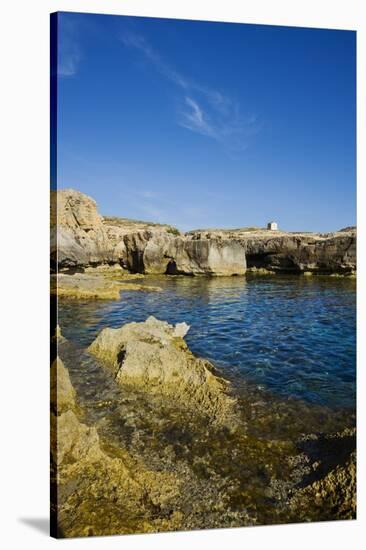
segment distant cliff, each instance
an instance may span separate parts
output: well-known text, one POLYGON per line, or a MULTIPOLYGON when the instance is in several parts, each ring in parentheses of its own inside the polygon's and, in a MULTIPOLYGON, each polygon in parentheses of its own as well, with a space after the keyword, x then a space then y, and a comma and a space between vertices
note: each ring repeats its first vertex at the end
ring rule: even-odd
POLYGON ((183 234, 171 226, 118 218, 103 217, 98 213, 96 202, 91 198, 72 189, 56 191, 51 193, 51 264, 53 269, 82 269, 92 266, 118 263, 127 270, 140 273, 202 275, 243 275, 247 268, 259 268, 277 272, 338 273, 342 274, 352 273, 356 268, 356 229, 352 227, 329 234, 309 233, 290 233, 257 229, 251 230, 198 230, 183 234))

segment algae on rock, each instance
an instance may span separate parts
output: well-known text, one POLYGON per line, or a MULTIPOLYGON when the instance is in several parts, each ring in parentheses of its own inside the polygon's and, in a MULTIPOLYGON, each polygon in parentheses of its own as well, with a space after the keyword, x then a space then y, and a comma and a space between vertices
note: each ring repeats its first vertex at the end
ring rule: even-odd
POLYGON ((117 382, 122 385, 135 387, 145 392, 165 395, 181 406, 192 408, 209 416, 212 422, 224 423, 235 416, 235 399, 229 395, 229 383, 220 377, 211 363, 207 360, 195 357, 190 351, 183 338, 188 328, 179 323, 174 327, 166 322, 158 320, 151 316, 144 323, 129 323, 118 329, 107 328, 102 330, 93 343, 89 346, 88 351, 106 363, 113 371, 117 382))
MULTIPOLYGON (((60 358, 57 356, 51 366, 50 378, 51 386, 50 390, 51 392, 51 404, 55 410, 59 414, 75 406, 75 399, 76 395, 70 379, 69 373, 60 358)), ((58 326, 59 332, 59 338, 61 333, 61 332, 58 326)))
POLYGON ((120 299, 120 293, 122 290, 131 291, 143 291, 158 292, 162 289, 158 287, 131 282, 131 275, 126 276, 117 272, 115 275, 101 271, 97 273, 76 273, 72 275, 66 274, 51 275, 51 294, 56 295, 60 298, 68 298, 84 300, 90 299, 111 300, 116 300, 120 299))
POLYGON ((95 427, 86 425, 79 420, 75 398, 75 391, 71 384, 69 373, 58 357, 53 364, 51 402, 51 483, 54 488, 51 512, 54 535, 58 537, 69 537, 123 533, 150 532, 181 527, 181 514, 168 514, 169 522, 159 517, 155 517, 154 510, 171 509, 169 502, 179 494, 179 481, 174 473, 152 471, 137 459, 132 457, 125 449, 120 449, 118 456, 110 456, 103 447, 95 427))

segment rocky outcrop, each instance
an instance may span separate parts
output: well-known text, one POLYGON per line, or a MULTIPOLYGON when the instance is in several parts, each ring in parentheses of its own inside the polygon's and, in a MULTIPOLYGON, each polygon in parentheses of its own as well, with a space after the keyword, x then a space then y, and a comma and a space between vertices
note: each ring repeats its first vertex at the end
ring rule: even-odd
POLYGON ((103 370, 88 354, 75 371, 75 365, 83 354, 64 338, 59 328, 56 335, 60 356, 52 366, 51 417, 52 428, 51 449, 52 517, 53 535, 68 537, 165 531, 355 518, 355 430, 351 428, 336 432, 303 435, 303 428, 309 425, 327 429, 324 418, 300 403, 262 401, 258 393, 239 396, 235 405, 227 393, 227 384, 213 373, 209 364, 190 356, 183 339, 189 328, 184 322, 173 326, 152 318, 144 323, 132 323, 114 331, 104 329, 95 341, 95 353, 108 368, 103 370), (92 377, 93 371, 98 371, 98 385, 92 377), (110 375, 111 370, 120 386, 115 385, 110 375), (211 421, 210 414, 217 414, 215 423, 211 421), (95 413, 102 402, 101 414, 95 413), (89 387, 83 396, 86 380, 89 387), (78 400, 72 384, 74 379, 78 400), (296 425, 298 416, 303 419, 296 425))
POLYGON ((244 243, 249 265, 284 272, 319 272, 323 273, 344 272, 353 272, 356 268, 356 233, 352 231, 348 234, 332 234, 324 236, 288 236, 269 239, 249 239, 244 243))
POLYGON ((51 372, 55 385, 57 375, 57 408, 55 400, 56 394, 51 392, 51 483, 53 488, 51 510, 51 527, 53 536, 60 538, 69 537, 145 532, 181 528, 181 515, 168 514, 169 521, 163 518, 155 518, 152 510, 170 509, 169 502, 179 495, 179 481, 175 475, 168 472, 157 472, 150 470, 141 462, 132 456, 123 448, 119 449, 118 456, 111 457, 103 448, 96 428, 80 421, 79 414, 76 410, 75 395, 68 373, 61 360, 57 357, 57 371, 51 372), (60 393, 68 399, 60 401, 60 393))
POLYGON ((318 520, 345 519, 354 519, 356 515, 356 433, 355 429, 347 429, 342 432, 322 436, 312 435, 308 436, 308 446, 303 444, 305 452, 312 463, 311 473, 303 479, 299 488, 295 489, 289 501, 289 508, 297 519, 320 521, 318 520))
POLYGON ((113 250, 105 228, 103 224, 103 218, 97 212, 96 202, 91 198, 79 192, 70 189, 51 192, 51 262, 54 267, 74 267, 108 263, 113 261, 113 250))
POLYGON ((131 291, 152 291, 157 292, 161 290, 158 286, 144 285, 129 280, 135 277, 124 273, 114 272, 115 277, 109 272, 102 271, 91 273, 81 273, 67 274, 59 273, 51 275, 51 283, 50 287, 51 295, 56 295, 60 298, 68 298, 84 300, 91 299, 112 300, 116 300, 120 299, 120 294, 122 290, 131 291))
POLYGON ((245 251, 248 269, 265 269, 275 272, 279 272, 350 273, 356 270, 356 228, 350 227, 337 232, 325 234, 311 233, 288 233, 277 231, 273 233, 265 230, 245 231, 238 230, 234 231, 194 231, 189 234, 191 238, 200 240, 213 238, 217 239, 234 240, 242 245, 245 251))
POLYGON ((144 323, 128 323, 118 329, 104 328, 87 350, 103 361, 113 372, 116 380, 120 385, 136 387, 144 392, 162 395, 183 407, 199 411, 215 423, 223 423, 234 417, 235 401, 228 393, 228 383, 218 376, 214 368, 208 361, 194 356, 190 351, 183 338, 189 328, 185 323, 173 326, 150 316, 144 323))
POLYGON ((127 255, 126 260, 127 267, 132 270, 139 271, 149 274, 157 274, 214 275, 218 276, 227 275, 241 275, 245 273, 246 267, 245 251, 239 243, 231 240, 204 239, 198 240, 187 239, 182 237, 174 237, 162 233, 148 234, 144 233, 125 237, 125 243, 127 255))
POLYGON ((117 264, 132 272, 152 274, 220 275, 243 275, 247 268, 266 269, 273 272, 322 273, 350 273, 356 270, 356 228, 349 227, 333 233, 293 233, 255 229, 219 230, 198 230, 183 234, 170 226, 123 219, 103 217, 99 214, 94 200, 79 192, 70 189, 51 193, 51 261, 54 269, 84 269, 91 266, 117 264))
POLYGON ((338 465, 323 478, 298 491, 294 497, 290 500, 290 507, 294 508, 298 514, 305 514, 307 520, 319 521, 320 520, 331 520, 335 517, 338 519, 356 519, 356 454, 354 451, 344 465, 338 465))
POLYGON ((232 241, 202 240, 198 242, 178 236, 179 232, 170 226, 126 222, 113 218, 103 218, 98 214, 95 201, 89 197, 72 189, 53 192, 51 199, 51 258, 53 267, 61 269, 74 268, 83 269, 89 266, 117 263, 131 271, 141 273, 153 273, 225 275, 241 274, 245 273, 245 253, 240 245, 232 241))
MULTIPOLYGON (((71 383, 70 377, 68 372, 60 358, 57 356, 51 366, 50 378, 51 384, 50 389, 51 405, 55 412, 59 414, 75 407, 75 391, 71 383)), ((59 333, 57 337, 62 337, 59 333)))

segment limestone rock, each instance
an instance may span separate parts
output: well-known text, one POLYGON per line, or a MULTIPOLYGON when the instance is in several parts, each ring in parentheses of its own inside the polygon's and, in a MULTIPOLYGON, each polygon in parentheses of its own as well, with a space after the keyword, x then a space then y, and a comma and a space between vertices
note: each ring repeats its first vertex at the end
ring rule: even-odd
POLYGON ((203 230, 193 231, 188 234, 192 239, 219 239, 234 240, 244 247, 248 269, 256 268, 282 272, 318 272, 322 273, 343 272, 353 272, 356 268, 356 228, 347 228, 338 232, 324 234, 316 233, 290 233, 279 231, 274 233, 264 230, 247 231, 243 230, 203 230))
POLYGON ((343 432, 316 437, 308 442, 309 449, 305 451, 313 461, 313 470, 308 481, 295 491, 289 502, 289 506, 297 519, 308 520, 354 519, 356 515, 356 429, 345 429, 343 432))
POLYGON ((180 323, 178 323, 176 324, 173 332, 173 336, 175 337, 179 337, 184 338, 185 334, 186 335, 190 328, 190 326, 184 322, 180 323))
POLYGON ((57 435, 56 458, 57 465, 59 465, 66 461, 74 462, 84 460, 89 460, 93 461, 101 459, 102 456, 99 444, 99 438, 95 427, 90 427, 80 422, 75 414, 71 409, 56 418, 57 427, 54 428, 57 435))
MULTIPOLYGON (((109 365, 114 372, 122 376, 125 367, 132 385, 123 388, 124 405, 118 397, 118 409, 110 408, 116 426, 123 425, 127 419, 135 418, 121 439, 103 420, 91 426, 88 408, 75 410, 71 399, 59 415, 51 414, 52 427, 51 480, 54 487, 52 509, 57 518, 58 537, 68 537, 181 530, 332 519, 355 518, 355 429, 351 427, 336 433, 302 434, 294 446, 292 428, 290 441, 282 438, 280 429, 272 440, 275 426, 309 410, 286 402, 282 421, 276 403, 265 403, 265 416, 252 414, 251 397, 239 405, 239 410, 248 414, 249 429, 242 425, 233 430, 221 424, 224 411, 233 409, 231 403, 226 410, 226 389, 210 369, 209 362, 204 362, 205 371, 189 351, 182 337, 189 327, 184 322, 173 326, 150 317, 145 323, 132 323, 112 332, 108 329, 100 333, 99 352, 103 358, 105 343, 109 348, 109 365), (213 417, 217 410, 219 425, 211 424, 202 412, 213 417), (273 423, 263 432, 261 427, 267 415, 273 423), (207 384, 208 374, 213 375, 220 386, 207 384), (181 395, 193 409, 182 409, 181 395), (174 361, 173 366, 165 362, 167 355, 174 361), (186 382, 192 385, 192 391, 185 391, 186 382), (201 381, 202 393, 197 395, 197 386, 201 381), (161 398, 150 392, 160 392, 161 398), (171 398, 171 407, 165 406, 171 398)), ((68 365, 67 340, 61 339, 59 352, 68 365)), ((95 390, 97 396, 100 388, 98 384, 95 390)))
POLYGON ((115 278, 109 274, 105 274, 102 270, 98 273, 76 273, 72 275, 60 273, 51 275, 51 294, 56 295, 60 298, 68 298, 86 300, 90 299, 111 300, 119 300, 121 290, 134 291, 161 291, 160 287, 135 283, 129 281, 129 276, 126 277, 127 281, 123 281, 124 275, 117 274, 115 278))
POLYGON ((95 201, 91 198, 79 192, 69 189, 52 192, 51 199, 51 260, 59 267, 66 267, 85 266, 95 263, 102 263, 113 260, 113 250, 104 227, 102 216, 98 213, 95 201))
POLYGON ((182 237, 175 237, 165 233, 153 233, 146 232, 135 235, 125 236, 125 244, 127 252, 126 264, 129 269, 150 274, 175 274, 198 275, 241 275, 245 273, 246 267, 245 251, 241 245, 235 241, 210 239, 195 240, 182 237))
POLYGON ((303 490, 302 497, 311 503, 315 503, 317 509, 321 509, 323 514, 327 511, 330 519, 336 513, 337 519, 352 519, 356 517, 356 455, 354 451, 347 462, 343 465, 339 465, 320 480, 315 482, 310 486, 303 490))
POLYGON ((55 204, 51 203, 51 207, 56 205, 56 212, 51 212, 51 220, 57 214, 57 224, 63 226, 71 228, 81 228, 87 231, 96 229, 97 227, 102 225, 102 216, 98 215, 96 203, 92 198, 86 195, 72 189, 70 189, 57 191, 57 199, 55 204))
POLYGON ((118 329, 104 328, 87 350, 96 356, 112 369, 118 383, 126 386, 131 385, 143 391, 166 396, 184 407, 193 408, 203 414, 208 415, 213 422, 223 423, 234 414, 235 401, 228 393, 228 383, 214 373, 214 367, 206 360, 195 357, 189 350, 181 335, 187 331, 187 325, 179 324, 175 327, 150 316, 144 323, 129 323, 118 329))
POLYGON ((204 240, 196 241, 179 236, 179 232, 168 226, 153 224, 132 223, 128 220, 120 220, 112 218, 104 218, 98 214, 95 201, 79 192, 69 189, 53 192, 51 199, 51 257, 54 269, 61 268, 89 267, 95 265, 117 263, 134 272, 156 274, 172 273, 222 275, 243 274, 245 270, 245 253, 239 243, 229 241, 204 240))
POLYGON ((58 538, 67 537, 144 532, 182 528, 181 514, 169 516, 168 520, 156 519, 151 515, 151 510, 161 510, 164 518, 164 510, 172 508, 171 501, 178 498, 180 493, 180 481, 174 473, 150 471, 145 465, 123 448, 119 449, 117 456, 109 456, 103 448, 96 428, 80 421, 74 406, 75 391, 71 384, 67 369, 59 358, 52 367, 57 369, 58 383, 64 397, 62 408, 58 407, 57 414, 51 411, 51 481, 53 500, 51 504, 51 523, 54 533, 58 538))
POLYGON ((75 391, 72 385, 68 371, 59 357, 56 357, 51 366, 50 376, 51 384, 51 404, 58 415, 65 411, 75 407, 75 391))
POLYGON ((350 273, 356 271, 356 228, 348 227, 336 232, 324 234, 318 233, 271 231, 256 228, 228 230, 213 229, 193 231, 183 234, 170 226, 116 218, 104 218, 98 213, 95 201, 82 193, 70 189, 53 192, 51 196, 51 260, 54 269, 85 268, 98 265, 117 264, 133 272, 150 274, 227 275, 243 275, 247 267, 283 272, 350 273))

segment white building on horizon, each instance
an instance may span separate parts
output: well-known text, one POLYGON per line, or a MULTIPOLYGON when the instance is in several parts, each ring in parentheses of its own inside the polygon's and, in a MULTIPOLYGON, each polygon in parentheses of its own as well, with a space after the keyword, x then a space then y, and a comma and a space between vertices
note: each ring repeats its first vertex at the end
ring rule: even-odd
POLYGON ((278 230, 278 226, 277 222, 272 221, 267 224, 267 229, 272 231, 276 231, 278 230))

